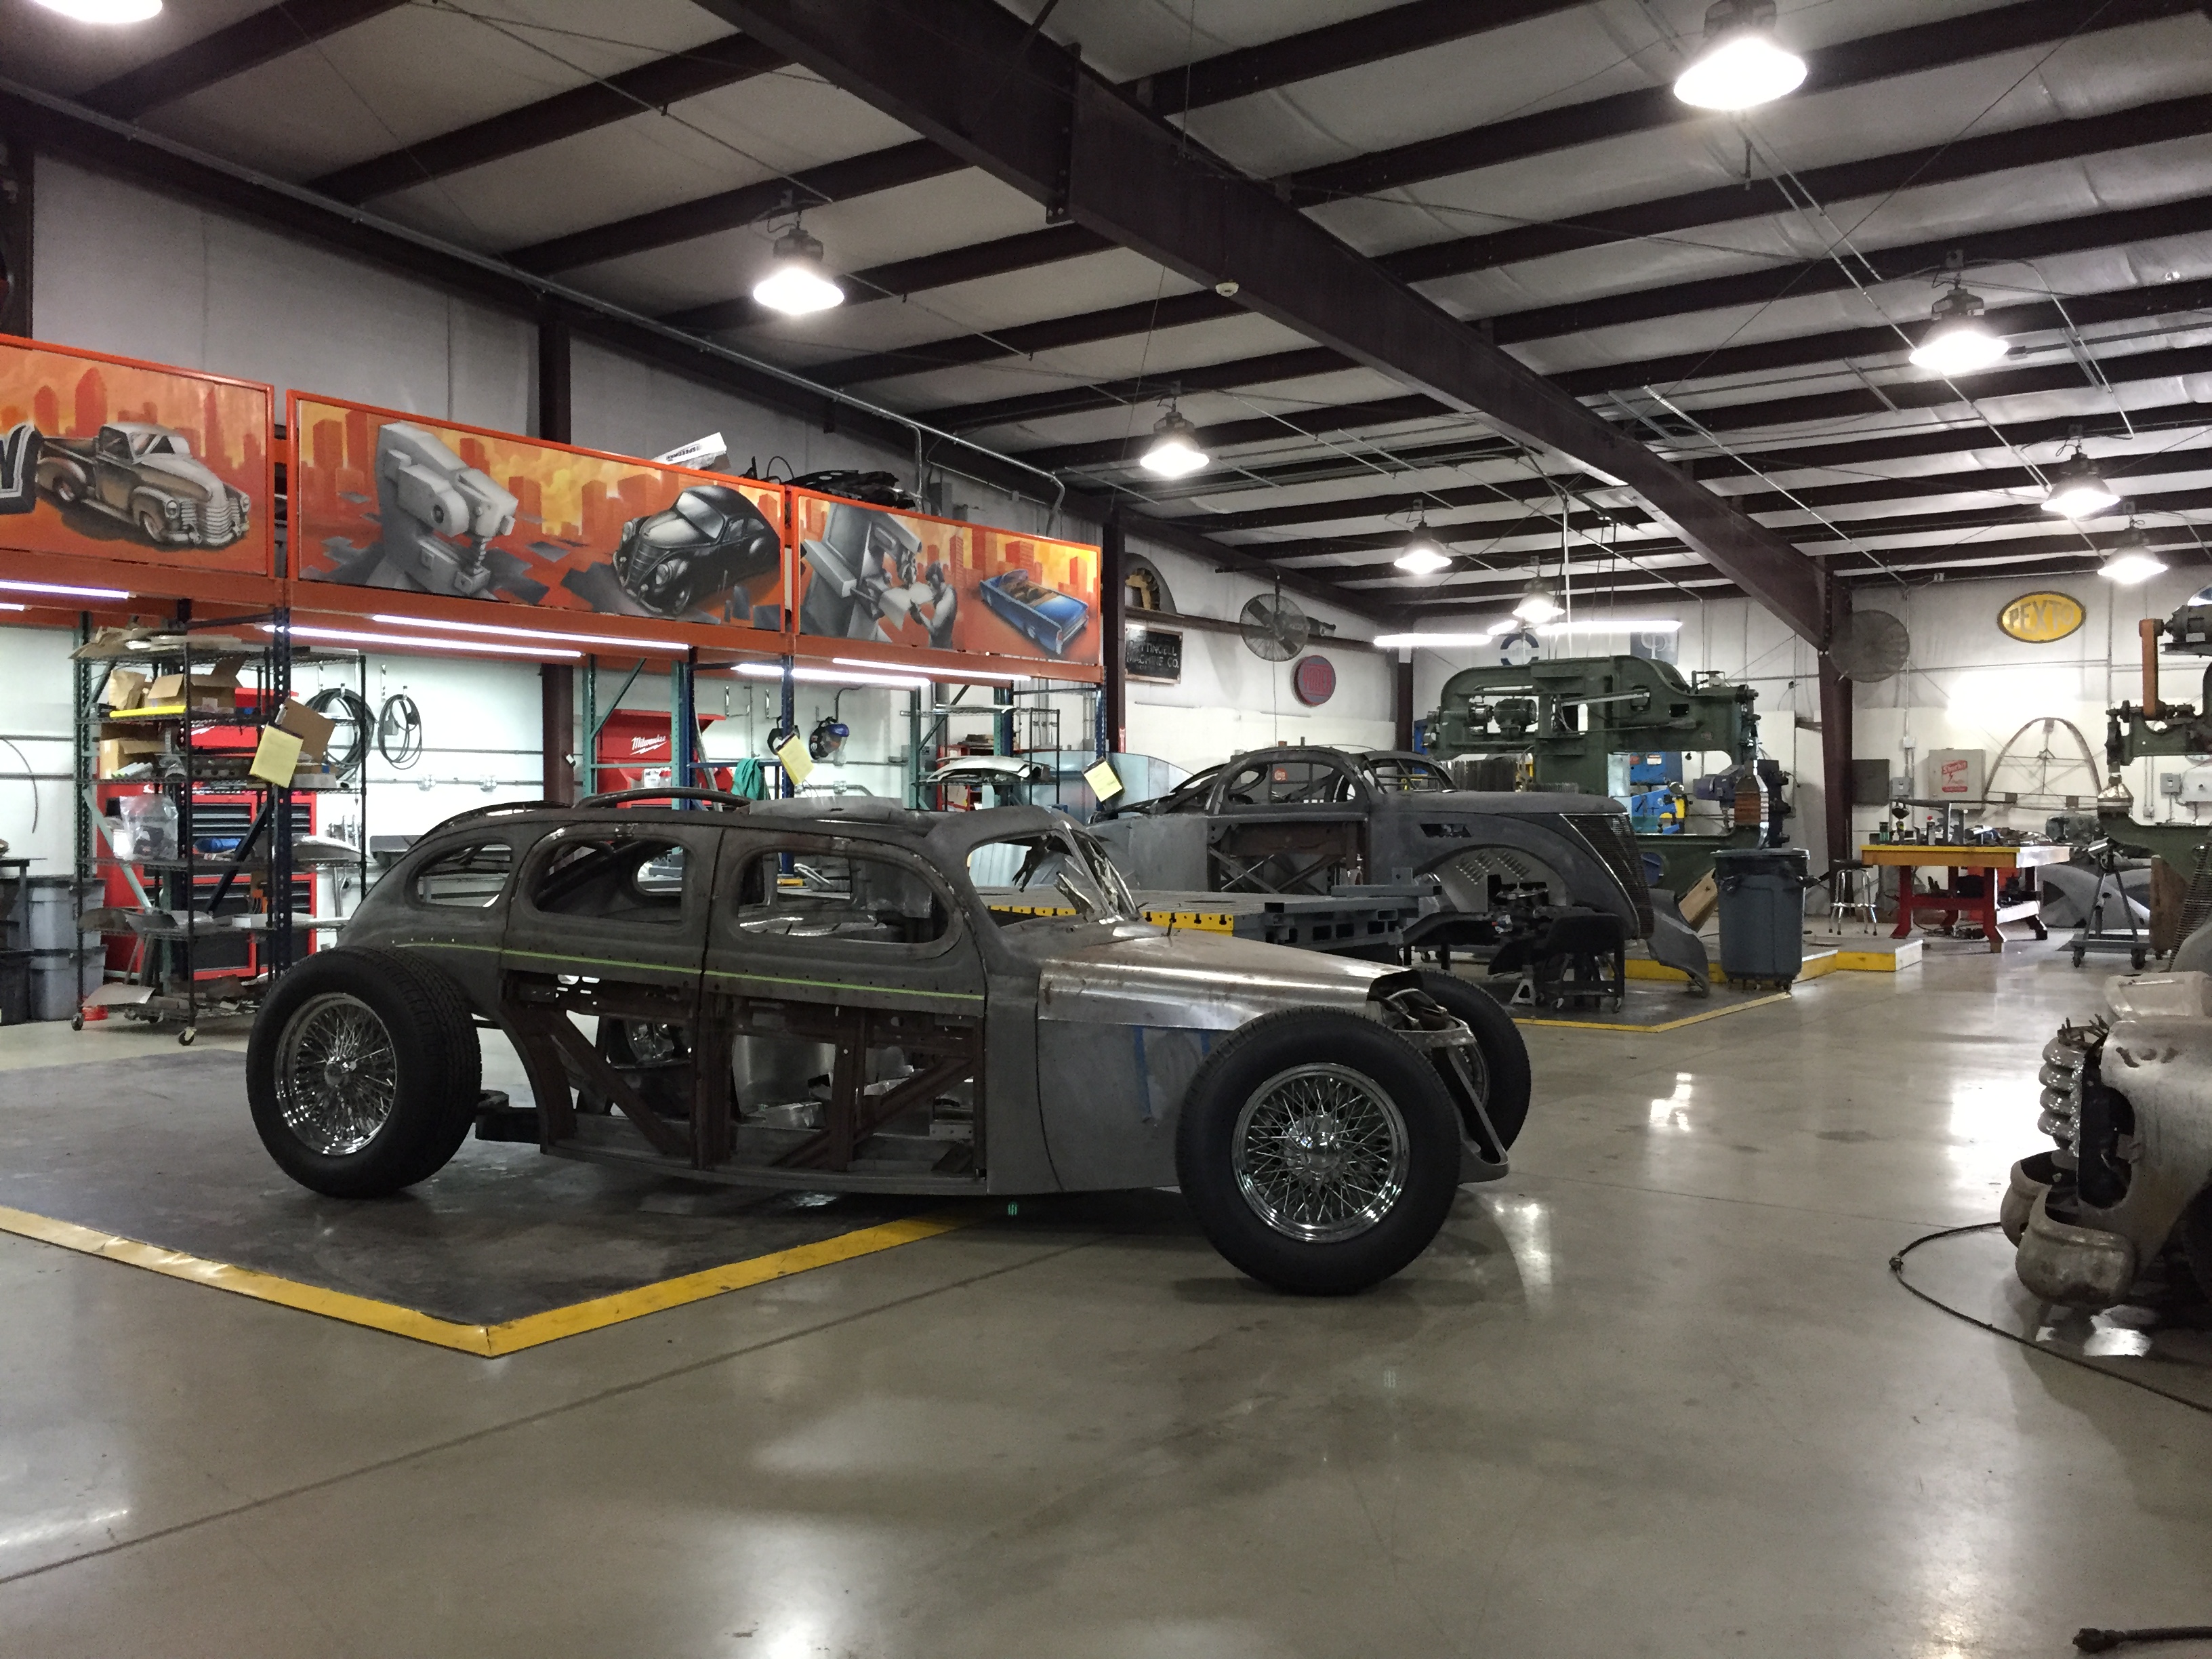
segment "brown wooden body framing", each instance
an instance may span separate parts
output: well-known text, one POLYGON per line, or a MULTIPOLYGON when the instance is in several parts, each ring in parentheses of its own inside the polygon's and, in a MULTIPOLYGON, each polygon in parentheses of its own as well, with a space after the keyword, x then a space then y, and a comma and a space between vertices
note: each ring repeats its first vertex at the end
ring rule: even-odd
POLYGON ((702 1171, 724 1171, 736 1151, 736 1118, 728 1055, 737 1036, 756 1035, 826 1043, 836 1049, 822 1129, 778 1155, 768 1167, 845 1172, 860 1146, 896 1116, 966 1080, 975 1084, 972 1167, 979 1174, 985 1166, 986 1117, 982 1022, 912 1011, 817 1004, 717 992, 702 983, 690 991, 512 969, 501 976, 502 1020, 523 1060, 537 1106, 541 1151, 550 1152, 576 1138, 578 1101, 599 1101, 622 1112, 661 1157, 702 1171), (590 1042, 568 1017, 573 1014, 682 1026, 691 1035, 689 1129, 653 1109, 640 1089, 590 1042), (916 1071, 877 1097, 865 1093, 867 1054, 893 1045, 916 1060, 916 1071))

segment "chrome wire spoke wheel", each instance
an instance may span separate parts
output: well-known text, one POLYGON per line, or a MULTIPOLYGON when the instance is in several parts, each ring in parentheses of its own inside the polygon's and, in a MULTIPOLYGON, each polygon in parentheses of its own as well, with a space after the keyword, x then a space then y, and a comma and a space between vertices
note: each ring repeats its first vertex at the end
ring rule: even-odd
POLYGON ((1275 1074, 1253 1091, 1238 1114, 1231 1142, 1231 1171, 1245 1202, 1272 1230, 1303 1243, 1339 1243, 1365 1232, 1386 1218, 1404 1190, 1408 1171, 1409 1136, 1403 1117, 1391 1097, 1372 1079, 1349 1067, 1332 1063, 1309 1063, 1275 1074))
POLYGON ((275 1085, 282 1121, 306 1148, 326 1157, 344 1157, 366 1148, 391 1117, 397 1096, 396 1047, 380 1017, 366 1003, 349 994, 332 993, 311 999, 295 1012, 282 1032, 275 1085))

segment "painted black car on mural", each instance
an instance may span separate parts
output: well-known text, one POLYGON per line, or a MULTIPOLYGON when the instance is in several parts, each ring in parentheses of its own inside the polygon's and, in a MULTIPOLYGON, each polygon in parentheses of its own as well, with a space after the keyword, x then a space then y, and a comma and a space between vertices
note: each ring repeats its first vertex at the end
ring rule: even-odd
POLYGON ((655 614, 673 618, 698 610, 706 600, 780 571, 781 544, 775 528, 751 501, 735 488, 702 483, 684 489, 668 508, 627 522, 612 557, 613 568, 625 592, 655 614))

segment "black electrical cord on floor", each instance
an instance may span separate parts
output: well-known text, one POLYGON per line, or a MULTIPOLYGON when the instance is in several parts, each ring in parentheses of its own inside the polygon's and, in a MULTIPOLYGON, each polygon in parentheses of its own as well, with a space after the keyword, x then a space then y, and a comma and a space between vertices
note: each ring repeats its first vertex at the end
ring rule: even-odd
MULTIPOLYGON (((1911 1241, 1890 1258, 1889 1268, 1898 1283, 1919 1299, 1951 1316, 2038 1352, 2144 1390, 2197 1412, 2212 1414, 2212 1407, 2041 1344, 1955 1309, 1911 1284, 1904 1275, 1905 1259, 1921 1246, 1944 1238, 1991 1231, 2002 1225, 1997 1221, 1938 1230, 1911 1241)), ((2080 1652, 2107 1652, 2124 1644, 2212 1639, 2212 1625, 2131 1629, 2081 1628, 2073 1637, 2073 1645, 2080 1652)))
POLYGON ((1997 1221, 1939 1230, 1911 1241, 1890 1258, 1889 1269, 1899 1283, 1915 1297, 1964 1322, 1998 1335, 2045 1356, 2072 1364, 2098 1375, 2137 1388, 2202 1413, 2212 1414, 2212 1406, 2093 1363, 2088 1360, 2039 1343, 1955 1309, 1911 1284, 1903 1274, 1905 1258, 1924 1244, 1944 1238, 1996 1230, 2002 1224, 1997 1221))
POLYGON ((2080 1652, 2105 1652, 2125 1644, 2212 1639, 2212 1626, 2151 1627, 2125 1630, 2085 1627, 2076 1632, 2072 1644, 2080 1652))

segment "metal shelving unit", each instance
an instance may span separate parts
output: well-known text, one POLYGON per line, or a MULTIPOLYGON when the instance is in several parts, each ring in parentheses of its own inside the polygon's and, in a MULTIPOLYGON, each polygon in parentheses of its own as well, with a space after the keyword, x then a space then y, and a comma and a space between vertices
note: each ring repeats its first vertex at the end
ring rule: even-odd
MULTIPOLYGON (((81 891, 119 872, 134 902, 79 909, 80 931, 132 940, 130 966, 85 1000, 128 1018, 180 1024, 179 1042, 191 1043, 202 1018, 252 1012, 267 988, 290 966, 313 931, 334 925, 313 916, 312 889, 303 907, 297 884, 303 872, 329 860, 299 860, 295 846, 306 797, 325 793, 270 784, 250 776, 251 749, 209 744, 217 729, 259 731, 290 696, 293 668, 304 660, 356 662, 366 695, 366 659, 353 653, 295 654, 283 612, 207 623, 179 622, 173 632, 77 665, 76 730, 81 891), (122 854, 98 794, 102 784, 154 783, 176 810, 175 856, 122 854), (115 668, 183 677, 181 707, 113 710, 98 703, 115 668), (100 779, 95 757, 101 732, 160 734, 164 744, 146 779, 100 779), (242 659, 237 684, 250 698, 218 709, 198 708, 191 676, 210 665, 242 659), (267 624, 267 642, 255 643, 239 632, 267 624)), ((356 776, 361 848, 354 853, 368 881, 366 761, 356 776)))

